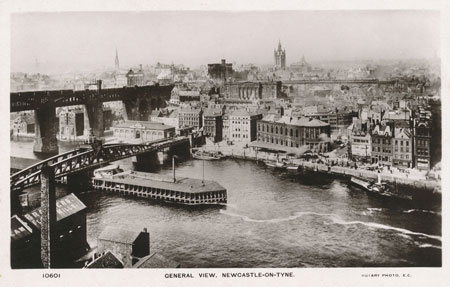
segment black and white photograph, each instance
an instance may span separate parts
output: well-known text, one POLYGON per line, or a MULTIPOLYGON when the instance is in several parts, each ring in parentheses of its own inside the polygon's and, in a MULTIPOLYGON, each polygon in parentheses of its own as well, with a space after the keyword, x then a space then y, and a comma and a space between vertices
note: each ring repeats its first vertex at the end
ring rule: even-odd
MULTIPOLYGON (((220 283, 206 280, 257 277, 276 280, 301 280, 297 270, 359 269, 357 277, 411 277, 417 266, 438 270, 449 265, 443 251, 445 209, 442 182, 446 180, 444 156, 442 102, 449 89, 441 84, 443 59, 449 60, 443 42, 442 10, 438 9, 241 9, 170 9, 146 9, 42 11, 17 11, 8 15, 9 67, 6 74, 9 88, 3 96, 5 152, 3 166, 9 158, 9 187, 3 178, 1 201, 6 229, 11 226, 3 257, 11 271, 41 270, 36 280, 48 277, 56 280, 68 271, 83 277, 84 269, 148 269, 160 270, 161 278, 182 284, 190 279, 206 277, 205 286, 220 283)), ((412 278, 405 278, 398 284, 410 284, 412 278)), ((441 286, 443 282, 430 281, 430 286, 441 286)))

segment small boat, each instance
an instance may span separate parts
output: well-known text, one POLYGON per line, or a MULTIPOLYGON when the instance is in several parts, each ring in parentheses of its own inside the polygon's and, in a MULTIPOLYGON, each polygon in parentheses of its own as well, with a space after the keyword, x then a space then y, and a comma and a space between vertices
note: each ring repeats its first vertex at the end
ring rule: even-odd
POLYGON ((220 160, 221 158, 220 156, 204 152, 198 151, 192 154, 193 158, 203 160, 220 160))
POLYGON ((278 161, 276 161, 266 160, 265 162, 264 160, 265 165, 270 168, 277 169, 286 169, 286 163, 278 161))
POLYGON ((351 183, 361 188, 366 191, 379 196, 394 198, 399 199, 412 200, 412 196, 403 195, 396 193, 391 192, 389 187, 386 183, 382 183, 380 175, 378 175, 378 181, 376 182, 363 178, 352 176, 350 180, 351 183))
POLYGON ((294 173, 298 172, 299 168, 299 165, 297 164, 292 163, 288 163, 286 166, 287 171, 290 172, 294 173))

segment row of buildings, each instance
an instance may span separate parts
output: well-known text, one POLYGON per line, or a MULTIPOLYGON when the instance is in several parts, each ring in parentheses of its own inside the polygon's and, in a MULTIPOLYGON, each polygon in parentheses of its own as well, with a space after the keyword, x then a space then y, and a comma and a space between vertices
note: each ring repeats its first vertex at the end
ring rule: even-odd
POLYGON ((203 112, 201 108, 186 110, 180 109, 179 114, 180 127, 196 125, 195 126, 203 129, 205 135, 215 142, 223 141, 242 142, 249 143, 255 141, 272 146, 274 150, 283 150, 284 147, 296 148, 307 146, 312 150, 320 152, 324 152, 328 151, 330 132, 330 124, 315 118, 309 117, 295 117, 283 116, 276 113, 260 112, 252 112, 242 109, 234 110, 224 114, 219 109, 208 109, 203 112))
POLYGON ((380 113, 373 113, 369 118, 354 118, 353 122, 348 128, 349 149, 348 151, 350 159, 377 164, 406 168, 415 168, 423 170, 428 170, 433 166, 432 139, 432 115, 430 110, 425 106, 418 106, 413 110, 405 109, 398 113, 394 113, 384 112, 380 117, 380 113))

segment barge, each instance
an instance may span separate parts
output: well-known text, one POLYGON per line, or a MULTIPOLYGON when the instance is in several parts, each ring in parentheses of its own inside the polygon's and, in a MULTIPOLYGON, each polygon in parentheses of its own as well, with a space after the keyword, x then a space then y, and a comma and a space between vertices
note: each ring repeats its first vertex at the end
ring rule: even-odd
POLYGON ((397 193, 392 192, 388 185, 386 183, 382 183, 381 180, 380 176, 378 174, 378 181, 376 182, 362 178, 354 176, 351 177, 350 182, 354 185, 366 191, 375 195, 397 199, 408 200, 412 200, 412 196, 404 195, 397 193))
POLYGON ((92 181, 94 189, 105 191, 115 192, 126 195, 133 195, 154 200, 158 200, 173 203, 189 205, 205 205, 227 203, 227 190, 215 181, 197 179, 184 177, 175 179, 175 177, 143 172, 131 171, 126 171, 107 177, 109 178, 99 177, 94 177, 92 181))
POLYGON ((266 167, 277 170, 282 170, 286 169, 287 166, 285 162, 278 161, 266 160, 264 162, 266 166, 266 167))
POLYGON ((220 151, 214 152, 216 151, 204 151, 198 150, 194 152, 192 152, 192 155, 194 159, 207 160, 219 160, 224 158, 227 156, 223 155, 220 151))

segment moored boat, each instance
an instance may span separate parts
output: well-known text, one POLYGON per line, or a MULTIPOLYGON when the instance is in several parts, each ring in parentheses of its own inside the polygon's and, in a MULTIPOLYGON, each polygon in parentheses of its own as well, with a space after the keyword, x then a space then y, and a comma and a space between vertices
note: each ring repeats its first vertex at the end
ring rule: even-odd
POLYGON ((292 163, 288 163, 286 166, 287 171, 290 172, 295 173, 299 171, 299 165, 297 164, 292 163))
POLYGON ((386 183, 381 182, 381 178, 382 177, 378 176, 378 180, 376 183, 375 181, 359 177, 353 176, 352 176, 350 180, 351 183, 355 185, 372 194, 381 196, 386 197, 394 198, 397 199, 412 200, 412 197, 407 195, 403 195, 398 193, 392 193, 389 187, 386 183))
POLYGON ((203 160, 220 160, 221 158, 220 156, 204 152, 198 151, 192 154, 192 156, 193 158, 203 160))
POLYGON ((270 168, 277 169, 286 169, 286 163, 278 161, 275 161, 267 160, 263 162, 265 163, 265 165, 270 168))

